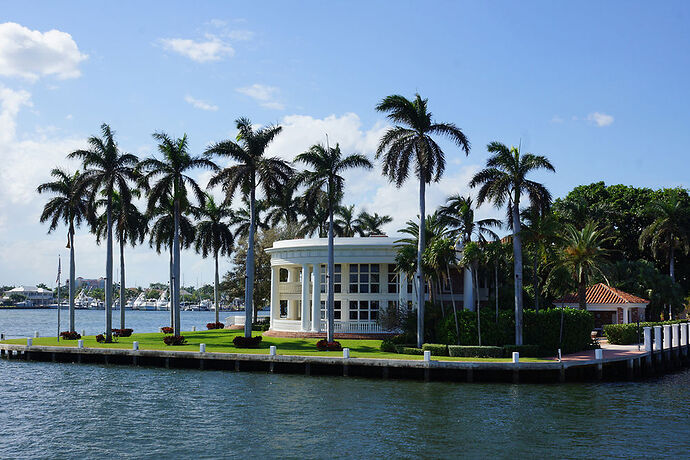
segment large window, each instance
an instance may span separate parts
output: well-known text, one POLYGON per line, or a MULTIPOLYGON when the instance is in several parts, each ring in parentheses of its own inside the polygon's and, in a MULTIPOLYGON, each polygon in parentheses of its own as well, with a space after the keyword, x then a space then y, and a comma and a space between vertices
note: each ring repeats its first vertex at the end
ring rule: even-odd
POLYGON ((379 293, 380 279, 380 264, 350 264, 350 274, 349 293, 379 293))
POLYGON ((398 293, 398 275, 396 272, 396 266, 393 264, 388 264, 388 272, 387 276, 388 286, 388 293, 392 294, 394 293, 398 293))
MULTIPOLYGON (((341 264, 334 264, 334 293, 341 293, 342 279, 341 264)), ((327 265, 323 264, 321 266, 321 270, 320 293, 326 293, 327 283, 326 279, 327 273, 327 265)))
POLYGON ((353 321, 375 321, 378 319, 379 305, 378 301, 361 300, 359 301, 349 301, 349 319, 353 321))
MULTIPOLYGON (((341 320, 342 316, 342 314, 341 301, 337 300, 334 300, 334 320, 341 320)), ((326 320, 326 303, 325 301, 321 301, 321 320, 326 320)))
POLYGON ((280 300, 280 318, 285 318, 287 317, 288 307, 288 300, 280 300))

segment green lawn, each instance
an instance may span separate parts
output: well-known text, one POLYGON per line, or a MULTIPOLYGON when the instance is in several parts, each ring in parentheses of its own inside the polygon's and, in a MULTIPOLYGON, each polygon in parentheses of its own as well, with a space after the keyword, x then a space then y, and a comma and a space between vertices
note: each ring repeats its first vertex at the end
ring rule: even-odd
MULTIPOLYGON (((289 355, 301 355, 342 357, 342 352, 318 352, 315 345, 318 339, 263 337, 260 348, 254 349, 237 349, 232 342, 233 338, 244 332, 233 330, 211 330, 207 331, 183 332, 188 344, 181 346, 166 346, 163 342, 164 333, 156 333, 133 334, 131 337, 121 338, 116 342, 108 344, 96 342, 95 336, 89 336, 83 337, 85 348, 120 348, 131 349, 133 341, 138 341, 140 350, 198 351, 200 343, 206 343, 206 352, 268 354, 270 345, 276 345, 278 354, 289 355)), ((416 355, 406 355, 381 352, 379 348, 382 340, 351 340, 344 339, 338 340, 343 347, 350 348, 350 356, 354 358, 375 358, 421 360, 424 356, 416 355)), ((58 343, 56 338, 52 337, 33 338, 33 345, 52 346, 77 346, 77 341, 62 340, 58 343)), ((467 358, 433 357, 434 360, 455 361, 507 362, 511 359, 483 358, 467 358)), ((26 344, 26 339, 10 339, 0 343, 19 344, 26 344)), ((520 358, 525 362, 544 362, 545 360, 530 358, 520 358)), ((258 331, 253 335, 261 335, 258 331)))

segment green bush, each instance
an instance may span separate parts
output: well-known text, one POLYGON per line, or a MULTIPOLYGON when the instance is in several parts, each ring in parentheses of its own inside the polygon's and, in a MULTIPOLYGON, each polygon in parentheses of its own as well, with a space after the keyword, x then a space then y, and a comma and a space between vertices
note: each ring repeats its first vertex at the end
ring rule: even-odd
POLYGON ((252 331, 257 331, 261 332, 268 331, 270 328, 270 318, 266 317, 266 318, 259 319, 256 323, 252 323, 252 331))
MULTIPOLYGON (((638 344, 638 330, 637 323, 630 323, 626 324, 612 324, 604 325, 604 334, 610 344, 625 345, 634 344, 638 344)), ((639 341, 644 341, 643 330, 644 327, 651 327, 682 323, 686 322, 686 320, 671 320, 673 321, 657 322, 643 322, 639 323, 639 341)))
POLYGON ((467 357, 490 358, 503 358, 503 348, 495 346, 468 346, 448 345, 448 352, 451 357, 467 357))
POLYGON ((432 356, 448 356, 448 346, 444 344, 431 344, 425 343, 422 347, 422 351, 430 351, 432 356))
POLYGON ((503 348, 505 357, 512 357, 512 352, 518 352, 521 357, 540 357, 545 355, 540 352, 540 347, 537 345, 505 345, 503 348))
POLYGON ((423 355, 423 349, 419 348, 400 346, 398 348, 397 346, 398 353, 402 354, 417 355, 423 355))
POLYGON ((380 350, 384 352, 395 353, 397 352, 396 345, 392 340, 393 339, 385 339, 381 342, 380 349, 380 350))
POLYGON ((416 335, 406 332, 407 333, 399 334, 394 336, 390 339, 393 343, 397 345, 401 345, 410 343, 414 343, 416 340, 416 335))

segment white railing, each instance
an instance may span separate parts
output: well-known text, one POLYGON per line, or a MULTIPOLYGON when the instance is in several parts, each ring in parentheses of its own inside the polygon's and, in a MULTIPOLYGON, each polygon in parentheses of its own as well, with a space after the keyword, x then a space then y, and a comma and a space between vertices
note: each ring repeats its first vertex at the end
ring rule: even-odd
MULTIPOLYGON (((301 294, 302 290, 301 286, 301 282, 280 282, 279 285, 279 293, 284 294, 301 294)), ((309 292, 311 292, 311 288, 310 290, 309 292)))
POLYGON ((335 332, 350 333, 380 333, 385 332, 382 327, 378 324, 374 322, 342 322, 336 321, 334 324, 334 328, 335 332))

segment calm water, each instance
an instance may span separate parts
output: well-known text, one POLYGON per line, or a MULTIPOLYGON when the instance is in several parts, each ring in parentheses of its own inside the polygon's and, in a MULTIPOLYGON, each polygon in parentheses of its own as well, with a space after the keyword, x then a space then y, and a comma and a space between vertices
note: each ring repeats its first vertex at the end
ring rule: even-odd
MULTIPOLYGON (((690 446, 690 372, 674 374, 655 380, 634 383, 546 385, 456 384, 205 371, 171 370, 117 366, 42 363, 0 360, 0 458, 93 458, 97 456, 133 458, 152 457, 211 458, 223 457, 350 458, 548 457, 573 458, 688 457, 690 446)), ((25 312, 32 325, 21 326, 21 320, 0 310, 0 329, 16 328, 16 336, 35 329, 36 314, 52 312, 25 312)), ((134 312, 132 327, 143 330, 146 323, 156 329, 166 312, 134 312)), ((209 312, 188 312, 182 319, 200 328, 208 320, 209 312)))

